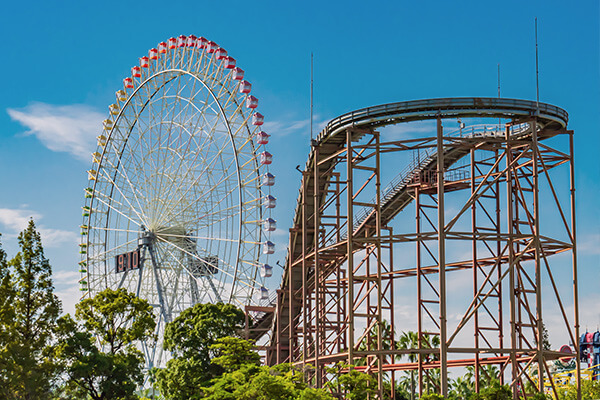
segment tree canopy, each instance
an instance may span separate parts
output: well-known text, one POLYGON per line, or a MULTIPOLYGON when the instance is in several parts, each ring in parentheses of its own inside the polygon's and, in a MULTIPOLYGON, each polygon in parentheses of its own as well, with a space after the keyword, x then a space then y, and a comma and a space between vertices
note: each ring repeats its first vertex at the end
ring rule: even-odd
POLYGON ((51 278, 52 271, 49 261, 45 258, 40 235, 37 231, 34 222, 30 220, 27 227, 18 237, 19 252, 8 262, 4 251, 0 250, 0 393, 4 399, 50 399, 54 380, 57 374, 56 366, 52 359, 51 343, 55 332, 55 325, 61 310, 61 303, 55 294, 51 278))
POLYGON ((55 351, 65 372, 65 390, 75 396, 88 396, 94 400, 115 399, 127 400, 139 398, 133 393, 143 380, 143 355, 135 346, 135 342, 152 338, 156 323, 152 309, 148 302, 123 289, 106 289, 92 298, 85 299, 76 305, 75 320, 68 315, 62 318, 59 323, 59 339, 55 351))

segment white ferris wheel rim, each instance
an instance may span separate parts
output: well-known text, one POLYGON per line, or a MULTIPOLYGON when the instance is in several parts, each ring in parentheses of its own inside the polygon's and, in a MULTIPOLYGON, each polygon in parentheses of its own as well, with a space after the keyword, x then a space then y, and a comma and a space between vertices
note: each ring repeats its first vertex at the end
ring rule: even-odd
MULTIPOLYGON (((88 285, 86 295, 93 295, 102 288, 114 286, 114 279, 112 285, 106 278, 112 274, 107 262, 110 257, 135 245, 134 235, 139 235, 139 229, 134 225, 147 225, 156 234, 155 239, 158 257, 177 261, 177 269, 188 277, 199 278, 181 261, 181 257, 200 258, 197 253, 198 249, 209 254, 211 250, 194 246, 195 250, 189 250, 189 241, 197 242, 201 241, 228 242, 236 244, 233 270, 219 268, 221 278, 220 287, 221 293, 228 286, 223 283, 231 282, 228 296, 224 296, 226 301, 245 305, 252 301, 252 294, 263 286, 257 273, 263 234, 260 225, 262 221, 263 211, 260 205, 263 196, 262 187, 258 184, 261 170, 257 160, 257 155, 252 138, 252 133, 249 124, 249 115, 237 129, 233 132, 232 116, 222 104, 222 96, 228 95, 227 103, 233 100, 238 108, 233 112, 243 114, 242 103, 231 91, 223 90, 225 86, 221 81, 221 90, 218 94, 208 83, 192 71, 180 68, 162 68, 153 74, 146 76, 128 96, 114 119, 115 123, 111 129, 102 150, 97 167, 98 178, 105 179, 104 183, 111 188, 111 196, 97 190, 98 180, 94 181, 91 198, 88 203, 89 213, 87 220, 87 235, 85 263, 87 270, 86 276, 88 285), (170 78, 148 98, 144 108, 152 105, 150 100, 171 81, 181 82, 182 77, 186 77, 201 85, 211 96, 218 109, 215 113, 224 121, 233 155, 235 178, 237 185, 225 193, 225 200, 229 194, 237 189, 237 205, 226 207, 224 211, 236 209, 238 218, 235 238, 219 237, 189 233, 182 227, 165 224, 166 228, 161 231, 161 224, 156 220, 153 227, 149 215, 141 204, 145 202, 137 197, 135 190, 131 191, 136 199, 130 199, 127 195, 127 190, 121 187, 115 182, 118 173, 125 174, 124 178, 132 188, 134 186, 121 165, 121 159, 116 160, 115 174, 112 180, 110 175, 100 173, 109 163, 106 158, 112 143, 116 140, 113 136, 120 120, 126 120, 129 131, 126 141, 128 141, 134 126, 141 122, 139 118, 135 118, 132 124, 127 121, 126 111, 135 107, 136 96, 162 76, 170 78), (245 190, 242 173, 247 166, 252 167, 255 182, 255 199, 245 200, 245 190), (252 153, 248 160, 241 166, 238 145, 235 140, 235 136, 240 130, 247 131, 247 139, 242 148, 251 149, 252 153), (253 221, 254 238, 248 241, 243 235, 251 230, 246 226, 250 221, 244 221, 245 206, 255 208, 254 215, 260 217, 253 221), (130 240, 109 246, 109 237, 110 235, 126 234, 130 240), (92 214, 102 215, 101 211, 93 208, 98 205, 105 210, 106 217, 95 218, 105 222, 105 226, 94 226, 92 214), (104 235, 103 251, 95 251, 95 239, 89 240, 95 235, 104 235), (236 286, 246 286, 246 293, 250 293, 240 302, 236 295, 236 286), (99 276, 92 276, 94 267, 104 270, 97 274, 104 279, 104 284, 91 281, 99 276), (123 227, 111 227, 111 217, 128 222, 123 227), (250 251, 246 250, 245 245, 254 248, 255 258, 247 260, 250 251), (251 264, 252 272, 248 273, 249 269, 241 271, 242 264, 251 264), (127 208, 131 209, 133 213, 122 212, 127 208), (113 194, 116 189, 118 199, 115 200, 113 194), (180 256, 175 256, 173 252, 178 252, 180 256)), ((140 288, 141 282, 138 286, 138 295, 141 290, 152 290, 152 286, 140 288)), ((219 264, 223 263, 229 266, 233 263, 218 258, 219 264)), ((172 97, 182 101, 178 85, 178 92, 172 97)), ((150 130, 152 121, 148 121, 146 129, 150 130)), ((165 205, 154 203, 154 209, 165 205)), ((233 174, 225 174, 225 181, 233 174)), ((143 113, 143 109, 138 112, 138 117, 143 113)), ((141 272, 138 281, 143 281, 141 272)), ((185 126, 180 126, 182 131, 186 130, 185 126)), ((216 129, 216 123, 213 127, 213 134, 216 129)), ((164 95, 158 99, 164 101, 164 95)), ((197 106, 196 112, 202 112, 197 106)), ((215 160, 223 155, 219 153, 215 160)), ((174 55, 169 62, 174 62, 174 55)), ((237 90, 237 82, 233 87, 237 90)), ((214 189, 207 192, 212 193, 214 189)), ((219 249, 219 245, 214 245, 219 249)))

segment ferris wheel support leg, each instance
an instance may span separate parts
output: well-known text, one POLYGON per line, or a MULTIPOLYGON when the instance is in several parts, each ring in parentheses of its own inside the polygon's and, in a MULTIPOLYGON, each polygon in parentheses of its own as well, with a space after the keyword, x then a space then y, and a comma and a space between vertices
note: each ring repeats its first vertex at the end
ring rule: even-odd
POLYGON ((209 285, 214 293, 216 302, 221 303, 223 303, 223 301, 211 277, 205 277, 205 280, 208 281, 209 285))
MULTIPOLYGON (((138 273, 138 281, 136 289, 136 296, 139 297, 141 289, 142 277, 144 265, 146 250, 146 246, 142 246, 141 252, 140 263, 140 267, 138 273)), ((124 277, 121 283, 121 285, 124 279, 124 277)))
POLYGON ((153 274, 154 274, 159 302, 164 321, 165 324, 170 322, 170 314, 168 310, 167 305, 164 298, 162 283, 159 276, 158 271, 158 266, 155 255, 152 245, 148 245, 148 250, 150 254, 152 264, 153 274))

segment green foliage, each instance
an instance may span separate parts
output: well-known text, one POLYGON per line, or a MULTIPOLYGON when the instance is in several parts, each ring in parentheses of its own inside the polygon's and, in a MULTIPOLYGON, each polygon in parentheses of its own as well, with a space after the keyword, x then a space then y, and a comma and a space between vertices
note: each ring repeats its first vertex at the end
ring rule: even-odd
POLYGON ((198 397, 209 400, 325 400, 334 400, 333 396, 323 389, 306 388, 303 373, 285 364, 272 367, 259 367, 249 364, 235 371, 226 373, 213 381, 211 386, 203 388, 206 397, 198 397))
POLYGON ((185 310, 166 327, 164 338, 164 348, 178 357, 187 357, 192 356, 199 357, 206 365, 210 364, 211 353, 210 348, 218 339, 228 336, 238 336, 246 319, 243 312, 232 304, 216 303, 218 304, 199 304, 185 310))
MULTIPOLYGON (((157 387, 165 397, 175 400, 183 400, 201 398, 199 392, 201 387, 208 386, 211 380, 220 376, 224 373, 227 366, 232 367, 236 362, 243 363, 244 356, 236 360, 231 354, 227 355, 226 348, 231 348, 221 342, 225 347, 211 347, 217 344, 218 340, 227 337, 239 337, 245 320, 244 312, 230 304, 216 303, 218 304, 198 304, 184 311, 165 327, 164 342, 165 350, 173 352, 174 357, 167 362, 166 368, 156 371, 157 387), (220 361, 225 364, 212 363, 211 359, 222 354, 225 358, 220 361)), ((234 341, 227 344, 233 346, 244 347, 243 343, 234 341)), ((244 357, 254 357, 246 353, 244 357)))
POLYGON ((60 301, 55 294, 51 278, 52 269, 44 254, 40 234, 36 231, 34 222, 30 220, 28 226, 18 237, 19 251, 13 259, 7 262, 5 253, 0 250, 0 397, 8 399, 50 399, 53 383, 58 371, 52 359, 52 343, 56 322, 61 311, 60 301))
POLYGON ((456 378, 450 382, 450 388, 449 397, 455 399, 467 399, 473 394, 475 390, 475 386, 472 379, 469 379, 468 374, 464 376, 456 378))
POLYGON ((421 396, 420 400, 445 400, 445 397, 440 394, 436 393, 428 393, 421 396))
POLYGON ((540 392, 538 392, 531 395, 533 396, 527 397, 533 400, 551 400, 552 398, 553 397, 540 392))
POLYGON ((299 400, 334 400, 334 397, 329 393, 322 389, 307 388, 301 391, 299 395, 296 399, 299 400))
POLYGON ((232 337, 226 337, 217 340, 216 344, 211 346, 211 350, 220 355, 212 359, 211 363, 221 366, 225 372, 232 372, 248 365, 260 366, 260 355, 255 351, 253 349, 254 344, 252 342, 238 338, 232 337))
POLYGON ((376 393, 377 383, 374 377, 368 374, 363 373, 353 369, 350 370, 350 371, 338 377, 337 382, 344 393, 345 391, 347 400, 359 400, 366 399, 368 396, 376 393))
POLYGON ((366 399, 368 396, 376 394, 377 390, 377 382, 374 376, 356 370, 353 365, 346 364, 342 362, 339 362, 332 367, 326 368, 327 373, 333 375, 334 379, 327 383, 327 387, 333 392, 343 393, 345 395, 344 399, 353 400, 366 399))
POLYGON ((479 394, 475 393, 471 394, 470 400, 508 400, 512 399, 512 393, 508 385, 502 385, 497 381, 493 381, 490 385, 482 389, 479 394))
MULTIPOLYGON (((600 381, 581 380, 581 400, 587 400, 600 399, 600 381)), ((576 385, 569 385, 563 389, 559 389, 558 394, 559 400, 577 400, 577 389, 576 385)))
POLYGON ((76 320, 67 315, 59 320, 59 338, 56 350, 56 356, 61 362, 65 372, 65 391, 75 398, 89 397, 95 400, 106 399, 119 399, 126 400, 139 398, 134 394, 136 387, 143 381, 143 356, 133 342, 151 339, 156 325, 152 308, 146 301, 123 289, 105 289, 93 298, 84 300, 76 305, 76 320))

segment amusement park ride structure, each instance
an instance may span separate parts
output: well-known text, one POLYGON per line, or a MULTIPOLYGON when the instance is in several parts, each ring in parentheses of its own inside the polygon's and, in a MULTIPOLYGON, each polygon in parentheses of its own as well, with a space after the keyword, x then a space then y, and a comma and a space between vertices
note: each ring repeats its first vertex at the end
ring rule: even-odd
POLYGON ((417 372, 419 393, 423 393, 427 381, 439 394, 448 394, 448 368, 473 366, 476 386, 481 365, 493 364, 499 367, 501 383, 510 384, 516 397, 529 387, 543 388, 543 377, 550 375, 546 362, 567 355, 544 347, 542 309, 552 300, 564 329, 577 352, 579 335, 574 195, 573 132, 567 129, 568 114, 558 107, 533 101, 498 98, 447 98, 394 103, 357 110, 332 120, 313 143, 302 177, 282 282, 274 309, 265 308, 263 319, 247 330, 250 337, 259 337, 272 319, 266 362, 270 364, 288 362, 305 368, 313 385, 321 388, 330 377, 325 368, 341 361, 377 377, 380 399, 386 376, 394 384, 400 370, 417 372), (384 126, 427 120, 436 121, 435 136, 388 139, 380 132, 384 126), (398 349, 395 333, 416 330, 419 340, 416 349, 398 349), (401 301, 416 288, 414 318, 402 317, 398 311, 401 301), (573 283, 571 293, 563 294, 556 279, 565 280, 566 268, 573 283), (417 362, 397 362, 403 355, 417 354, 417 362), (460 129, 452 133, 443 125, 458 120, 460 129), (463 278, 460 285, 448 283, 455 274, 463 278), (416 154, 404 170, 400 162, 411 158, 406 154, 416 154), (456 306, 455 298, 468 297, 463 306, 456 306), (461 311, 449 317, 449 306, 461 311), (549 212, 558 223, 547 224, 549 212), (390 171, 402 171, 390 181, 390 171), (439 337, 439 346, 431 345, 433 337, 439 337), (566 252, 571 257, 551 257, 566 252), (438 370, 440 379, 431 378, 438 370), (566 313, 573 304, 573 315, 566 313))
MULTIPOLYGON (((255 110, 259 105, 235 60, 219 45, 200 37, 182 35, 160 43, 132 69, 110 110, 93 159, 83 212, 80 272, 83 297, 92 296, 107 288, 125 288, 150 301, 159 319, 157 334, 184 309, 200 302, 223 301, 243 306, 247 313, 246 336, 257 340, 267 334, 266 363, 289 363, 306 369, 310 383, 321 388, 331 377, 326 368, 342 361, 377 377, 379 399, 388 378, 393 389, 400 371, 417 371, 419 394, 427 387, 447 395, 449 367, 472 367, 478 392, 480 365, 498 365, 500 382, 511 385, 515 398, 533 387, 543 391, 545 378, 550 375, 547 361, 573 355, 544 346, 542 312, 549 302, 555 304, 553 330, 562 328, 579 355, 579 339, 573 139, 565 110, 538 102, 499 98, 446 98, 393 103, 357 110, 333 119, 311 144, 310 154, 302 176, 281 286, 271 300, 263 281, 274 273, 266 262, 275 245, 267 239, 277 224, 269 215, 277 200, 269 192, 275 177, 267 171, 273 156, 264 149, 270 135, 262 131, 263 116, 255 110), (385 135, 385 126, 435 120, 435 136, 385 135), (416 348, 400 349, 395 340, 398 332, 416 331, 416 348), (411 319, 399 312, 409 296, 414 304, 411 319), (558 281, 567 281, 572 280, 572 291, 566 295, 558 281), (406 354, 416 355, 416 362, 397 362, 406 354), (458 119, 457 132, 444 128, 458 119)), ((169 355, 155 350, 161 346, 142 344, 148 367, 165 365, 169 355)), ((576 357, 576 377, 579 385, 580 357, 576 357)))

